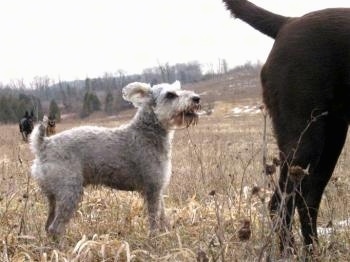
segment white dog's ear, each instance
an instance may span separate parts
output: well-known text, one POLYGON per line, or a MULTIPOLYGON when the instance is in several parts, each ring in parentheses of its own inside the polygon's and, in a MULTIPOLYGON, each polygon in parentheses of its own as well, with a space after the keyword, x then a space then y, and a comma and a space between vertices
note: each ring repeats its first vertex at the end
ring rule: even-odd
POLYGON ((145 103, 149 102, 151 98, 151 87, 149 84, 137 82, 134 82, 129 84, 123 88, 122 93, 124 100, 131 102, 135 107, 139 107, 143 105, 145 103))
POLYGON ((177 80, 171 85, 177 89, 181 89, 181 85, 180 81, 177 80))

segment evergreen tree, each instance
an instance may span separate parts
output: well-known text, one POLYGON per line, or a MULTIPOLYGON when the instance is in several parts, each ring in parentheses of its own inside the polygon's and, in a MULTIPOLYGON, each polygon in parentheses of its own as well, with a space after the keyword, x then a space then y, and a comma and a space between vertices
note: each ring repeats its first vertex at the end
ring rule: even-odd
POLYGON ((49 116, 51 119, 55 119, 59 122, 61 119, 61 113, 59 108, 55 100, 53 99, 52 99, 49 106, 49 116))
POLYGON ((31 95, 29 96, 21 93, 17 96, 10 94, 4 94, 0 95, 0 123, 17 123, 21 119, 22 119, 26 111, 29 112, 33 112, 34 120, 42 119, 43 113, 40 101, 37 97, 31 95))
POLYGON ((88 93, 92 92, 91 91, 91 80, 88 78, 86 78, 85 81, 85 91, 88 93))
POLYGON ((92 93, 90 93, 90 100, 92 111, 97 111, 101 110, 101 103, 96 94, 92 93))
POLYGON ((83 118, 88 116, 95 111, 97 111, 101 109, 101 104, 96 94, 90 92, 86 92, 84 96, 83 105, 82 112, 81 110, 80 116, 83 118))
POLYGON ((80 117, 83 118, 88 116, 92 113, 90 111, 88 97, 89 99, 89 92, 86 92, 84 96, 83 103, 82 112, 81 110, 80 117))
POLYGON ((109 89, 107 93, 106 92, 105 103, 105 109, 104 109, 107 114, 112 114, 113 112, 113 95, 111 91, 109 89))
POLYGON ((5 123, 9 123, 18 121, 19 119, 16 114, 14 108, 15 110, 16 105, 15 102, 17 101, 11 101, 13 100, 11 96, 2 96, 0 99, 0 109, 1 107, 0 114, 0 122, 5 123))

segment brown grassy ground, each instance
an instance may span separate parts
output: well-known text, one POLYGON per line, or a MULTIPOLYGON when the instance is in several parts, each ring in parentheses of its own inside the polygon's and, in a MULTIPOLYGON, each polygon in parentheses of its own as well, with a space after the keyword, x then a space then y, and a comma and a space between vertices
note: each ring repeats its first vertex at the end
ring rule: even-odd
MULTIPOLYGON (((172 226, 171 230, 150 239, 148 235, 148 225, 142 200, 137 193, 115 191, 105 188, 87 188, 77 213, 71 221, 63 238, 60 243, 56 243, 47 238, 43 228, 47 213, 47 204, 36 184, 29 176, 31 161, 33 157, 29 150, 28 145, 22 142, 16 125, 0 125, 0 261, 196 261, 200 256, 205 261, 256 261, 261 257, 265 259, 268 254, 272 260, 278 259, 277 242, 271 228, 266 205, 272 190, 268 187, 268 179, 262 175, 263 114, 232 117, 228 113, 236 104, 227 102, 216 103, 213 114, 201 117, 199 125, 191 129, 178 130, 174 139, 173 156, 173 175, 165 197, 166 211, 172 226), (241 241, 237 235, 244 219, 250 221, 252 234, 249 240, 241 241), (254 186, 261 187, 259 195, 252 195, 251 191, 254 186)), ((331 220, 334 226, 329 235, 320 237, 320 257, 322 261, 348 261, 350 257, 349 244, 349 227, 338 228, 335 222, 347 219, 350 211, 349 178, 349 143, 347 143, 323 200, 318 224, 323 227, 331 220)), ((133 110, 115 118, 91 119, 88 123, 109 126, 120 125, 132 116, 133 110)), ((277 154, 273 137, 268 126, 268 162, 277 154)), ((59 131, 81 124, 81 122, 68 121, 58 124, 59 131)), ((298 223, 294 223, 296 239, 300 243, 298 223)))

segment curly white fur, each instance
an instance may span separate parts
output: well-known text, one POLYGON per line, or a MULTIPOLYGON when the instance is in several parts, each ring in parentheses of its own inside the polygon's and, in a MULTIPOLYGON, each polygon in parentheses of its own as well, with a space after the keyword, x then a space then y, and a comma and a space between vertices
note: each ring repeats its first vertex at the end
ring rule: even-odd
POLYGON ((150 227, 152 233, 158 228, 165 228, 165 218, 162 193, 169 181, 171 173, 171 144, 174 125, 180 124, 179 115, 185 115, 189 117, 195 117, 195 112, 199 107, 199 96, 191 91, 181 91, 179 81, 172 84, 162 84, 152 87, 143 83, 131 83, 123 89, 123 97, 134 104, 138 110, 132 121, 126 125, 118 128, 110 128, 91 126, 79 127, 48 137, 44 137, 45 129, 43 123, 36 126, 31 136, 31 147, 36 157, 32 166, 32 175, 37 181, 49 201, 49 214, 46 225, 47 232, 51 235, 56 236, 62 233, 77 206, 83 191, 83 186, 90 184, 102 184, 117 189, 123 190, 138 191, 142 193, 148 205, 150 227))

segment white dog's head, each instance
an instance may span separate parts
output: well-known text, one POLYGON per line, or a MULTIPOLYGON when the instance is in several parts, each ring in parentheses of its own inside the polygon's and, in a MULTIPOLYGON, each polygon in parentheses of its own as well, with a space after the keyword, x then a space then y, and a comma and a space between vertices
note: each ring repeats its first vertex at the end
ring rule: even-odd
POLYGON ((123 88, 123 98, 128 101, 132 102, 135 107, 148 107, 152 109, 156 115, 159 121, 166 129, 175 126, 180 126, 184 125, 188 126, 197 122, 198 118, 197 112, 200 107, 200 97, 192 91, 181 90, 181 85, 179 81, 176 81, 172 84, 162 83, 152 87, 148 84, 137 82, 132 83, 123 88))

